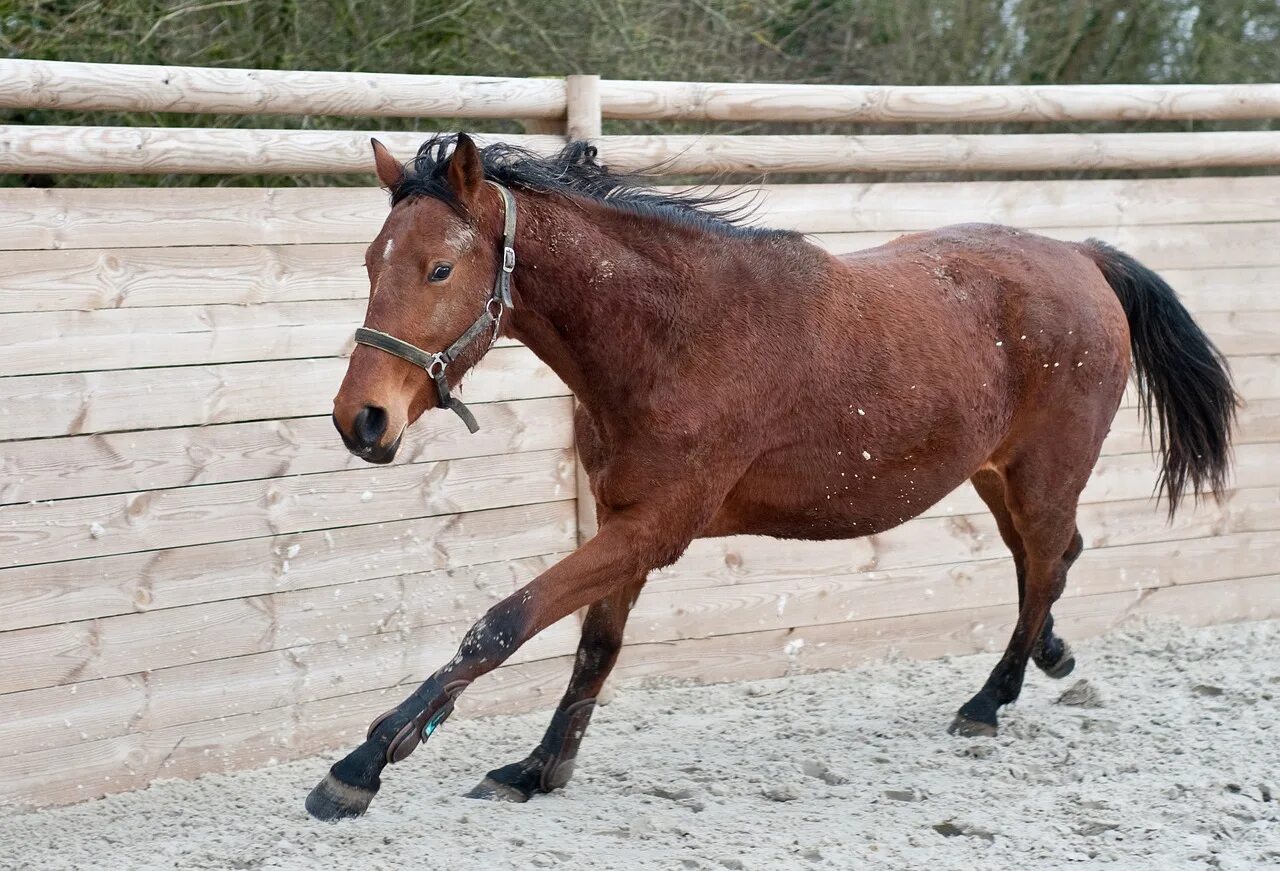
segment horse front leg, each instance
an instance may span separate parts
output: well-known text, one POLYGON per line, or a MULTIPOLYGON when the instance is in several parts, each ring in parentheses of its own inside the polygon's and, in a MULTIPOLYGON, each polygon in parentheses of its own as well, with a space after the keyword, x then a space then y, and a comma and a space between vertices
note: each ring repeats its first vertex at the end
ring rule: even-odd
POLYGON ((480 784, 467 793, 467 797, 499 801, 525 802, 535 794, 551 792, 564 786, 572 775, 579 747, 595 707, 596 699, 616 662, 621 648, 626 620, 646 580, 643 576, 621 587, 590 606, 583 623, 582 634, 568 686, 541 741, 525 759, 490 771, 480 784))
POLYGON ((592 540, 491 609, 464 636, 457 655, 396 707, 374 721, 363 744, 337 763, 308 796, 305 807, 316 819, 331 820, 362 815, 380 787, 380 774, 385 767, 406 757, 448 717, 459 694, 474 680, 497 667, 538 632, 575 611, 641 579, 654 569, 673 562, 685 549, 698 528, 693 515, 683 523, 674 506, 663 503, 613 512, 592 540))

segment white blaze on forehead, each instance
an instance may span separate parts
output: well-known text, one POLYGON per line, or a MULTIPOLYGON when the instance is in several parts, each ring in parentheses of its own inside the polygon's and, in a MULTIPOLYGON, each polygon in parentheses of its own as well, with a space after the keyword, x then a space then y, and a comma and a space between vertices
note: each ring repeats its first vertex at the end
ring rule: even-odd
POLYGON ((394 246, 394 238, 388 238, 388 239, 383 251, 382 258, 384 262, 389 262, 393 252, 394 246))
POLYGON ((463 253, 471 247, 476 241, 476 235, 470 225, 457 220, 450 220, 443 242, 459 253, 463 253))

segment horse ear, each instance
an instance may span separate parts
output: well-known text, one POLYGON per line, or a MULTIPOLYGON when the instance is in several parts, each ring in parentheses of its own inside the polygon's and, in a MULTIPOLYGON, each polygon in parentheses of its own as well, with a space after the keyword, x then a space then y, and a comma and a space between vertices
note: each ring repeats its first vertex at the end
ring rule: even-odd
POLYGON ((403 181, 405 175, 403 165, 393 157, 389 150, 377 139, 371 139, 374 156, 377 177, 384 187, 393 193, 403 181))
POLYGON ((479 190, 484 181, 484 169, 479 151, 473 140, 466 133, 459 133, 448 165, 447 176, 449 185, 461 201, 466 202, 479 190))

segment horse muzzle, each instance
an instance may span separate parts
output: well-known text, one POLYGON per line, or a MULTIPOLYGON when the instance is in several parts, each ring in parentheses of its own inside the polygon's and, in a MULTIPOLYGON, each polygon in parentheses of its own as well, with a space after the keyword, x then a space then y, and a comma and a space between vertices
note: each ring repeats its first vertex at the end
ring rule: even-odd
POLYGON ((398 434, 395 439, 388 444, 381 444, 387 430, 388 418, 386 410, 377 406, 365 406, 357 413, 352 422, 351 431, 347 432, 338 420, 336 413, 332 416, 334 425, 348 450, 354 455, 372 464, 387 464, 393 461, 400 445, 403 433, 398 434))

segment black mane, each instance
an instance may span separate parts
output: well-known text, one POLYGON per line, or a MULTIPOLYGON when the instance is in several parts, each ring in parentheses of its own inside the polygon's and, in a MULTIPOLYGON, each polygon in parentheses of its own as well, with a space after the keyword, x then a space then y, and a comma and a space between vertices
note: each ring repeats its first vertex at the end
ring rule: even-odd
MULTIPOLYGON (((542 157, 526 149, 504 143, 493 143, 479 150, 486 178, 507 186, 540 192, 578 195, 632 214, 661 217, 673 223, 729 236, 747 238, 798 236, 790 232, 746 225, 753 211, 751 206, 728 206, 733 194, 668 193, 655 190, 646 176, 615 174, 596 160, 596 148, 582 141, 572 141, 554 156, 542 157)), ((411 198, 423 196, 441 200, 461 213, 462 206, 446 180, 447 165, 457 138, 456 134, 434 135, 420 147, 415 157, 405 165, 406 177, 392 193, 392 205, 411 198)))

